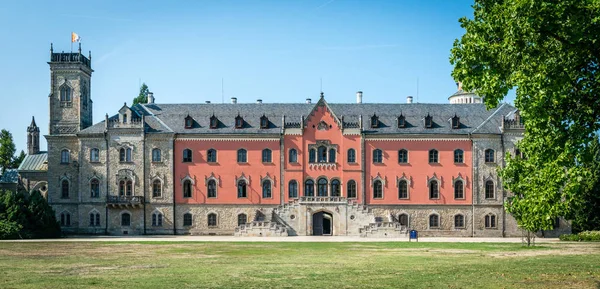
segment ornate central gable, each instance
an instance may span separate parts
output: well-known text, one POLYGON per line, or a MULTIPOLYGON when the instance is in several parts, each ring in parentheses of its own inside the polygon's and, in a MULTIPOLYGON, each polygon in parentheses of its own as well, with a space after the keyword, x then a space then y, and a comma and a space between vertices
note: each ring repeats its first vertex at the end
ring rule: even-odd
POLYGON ((331 109, 325 100, 323 91, 321 92, 320 99, 313 108, 310 114, 305 118, 304 123, 305 128, 314 126, 319 130, 327 130, 333 127, 332 125, 327 123, 326 119, 315 119, 315 116, 322 111, 324 117, 330 116, 333 122, 337 124, 338 128, 343 127, 340 120, 331 109))

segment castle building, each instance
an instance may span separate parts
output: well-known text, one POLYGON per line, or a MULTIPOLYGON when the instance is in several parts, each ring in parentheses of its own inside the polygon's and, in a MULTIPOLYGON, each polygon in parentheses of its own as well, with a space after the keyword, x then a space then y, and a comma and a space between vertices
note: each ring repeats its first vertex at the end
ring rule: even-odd
MULTIPOLYGON (((432 104, 412 103, 362 103, 362 92, 357 93, 357 103, 328 103, 323 93, 314 104, 309 98, 305 103, 238 103, 234 97, 228 104, 160 104, 151 93, 147 103, 129 106, 125 103, 117 113, 96 124, 92 124, 91 56, 81 55, 81 47, 77 53, 50 53, 51 91, 49 97, 50 115, 47 160, 47 199, 55 210, 64 232, 82 234, 214 234, 250 236, 325 235, 346 235, 386 237, 400 236, 408 229, 419 229, 421 236, 521 236, 515 221, 503 208, 507 194, 498 175, 506 152, 515 152, 515 143, 524 135, 517 109, 507 103, 488 111, 482 103, 432 104)), ((40 150, 32 145, 34 157, 40 150)))

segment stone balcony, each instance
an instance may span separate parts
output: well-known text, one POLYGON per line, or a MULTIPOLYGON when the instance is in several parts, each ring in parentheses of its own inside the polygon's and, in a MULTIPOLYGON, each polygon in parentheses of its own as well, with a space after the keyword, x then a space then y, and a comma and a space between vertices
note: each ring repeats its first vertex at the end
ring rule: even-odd
POLYGON ((312 197, 304 196, 299 198, 298 202, 301 204, 347 204, 348 200, 344 197, 332 196, 324 196, 312 197))
POLYGON ((142 207, 144 202, 144 197, 142 196, 107 196, 107 206, 110 206, 114 208, 135 208, 142 207))

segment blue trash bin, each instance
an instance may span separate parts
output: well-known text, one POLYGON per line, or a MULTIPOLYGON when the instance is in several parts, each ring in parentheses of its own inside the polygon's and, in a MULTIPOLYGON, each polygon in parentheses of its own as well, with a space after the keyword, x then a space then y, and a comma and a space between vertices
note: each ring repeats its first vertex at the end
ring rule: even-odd
POLYGON ((409 233, 409 242, 413 239, 417 241, 418 243, 418 232, 415 230, 411 230, 409 233))

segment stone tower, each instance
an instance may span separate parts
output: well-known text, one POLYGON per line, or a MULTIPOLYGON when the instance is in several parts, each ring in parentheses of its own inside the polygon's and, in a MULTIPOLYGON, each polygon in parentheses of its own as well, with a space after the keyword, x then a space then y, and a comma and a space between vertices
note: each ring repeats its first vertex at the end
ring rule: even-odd
POLYGON ((56 135, 73 134, 92 125, 92 118, 91 81, 91 77, 93 70, 91 68, 91 51, 88 58, 81 54, 81 44, 79 44, 78 52, 62 53, 54 53, 53 48, 51 43, 50 63, 49 61, 51 76, 51 91, 49 97, 50 114, 49 135, 56 135))
POLYGON ((33 118, 32 116, 32 121, 30 125, 27 129, 27 143, 28 155, 33 155, 39 153, 40 150, 39 145, 39 133, 40 131, 38 126, 36 125, 34 116, 33 118))

